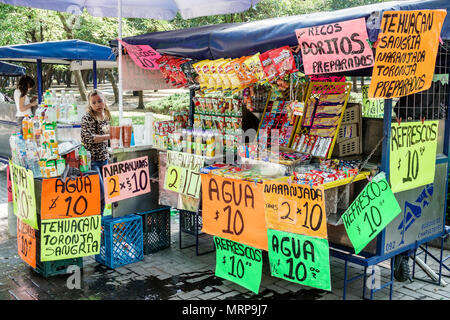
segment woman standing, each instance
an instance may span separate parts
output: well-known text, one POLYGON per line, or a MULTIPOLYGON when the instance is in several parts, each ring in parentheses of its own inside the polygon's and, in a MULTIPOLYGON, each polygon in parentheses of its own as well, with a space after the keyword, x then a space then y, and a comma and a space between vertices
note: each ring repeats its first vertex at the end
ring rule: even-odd
POLYGON ((107 149, 110 136, 109 126, 111 119, 111 115, 106 103, 105 99, 102 93, 97 90, 93 90, 88 95, 88 109, 86 114, 82 117, 81 124, 81 139, 84 146, 91 154, 91 168, 97 171, 100 179, 101 193, 101 211, 102 215, 105 204, 104 197, 104 187, 102 175, 102 167, 107 164, 109 159, 109 154, 107 149))
POLYGON ((32 108, 38 105, 37 97, 32 97, 31 101, 27 95, 35 85, 35 81, 29 76, 22 76, 19 81, 17 87, 14 92, 14 98, 16 106, 17 111, 16 112, 16 120, 17 124, 20 129, 22 128, 22 122, 25 116, 28 115, 31 117, 33 116, 32 108))

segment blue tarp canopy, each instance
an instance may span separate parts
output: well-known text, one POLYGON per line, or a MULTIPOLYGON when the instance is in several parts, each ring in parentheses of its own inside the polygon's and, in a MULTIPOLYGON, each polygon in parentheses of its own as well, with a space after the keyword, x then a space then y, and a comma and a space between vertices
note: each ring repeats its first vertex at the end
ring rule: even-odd
POLYGON ((0 76, 18 76, 25 75, 26 73, 26 69, 23 67, 16 65, 0 61, 0 76))
POLYGON ((77 60, 108 61, 116 61, 115 57, 110 47, 106 46, 79 40, 63 40, 61 41, 55 41, 34 43, 14 45, 0 47, 0 60, 9 61, 32 62, 36 62, 37 59, 41 59, 43 63, 68 64, 72 61, 77 60))
MULTIPOLYGON (((156 32, 122 39, 129 44, 140 45, 146 44, 158 50, 159 53, 191 58, 200 60, 207 59, 233 58, 250 55, 286 45, 294 46, 298 44, 295 33, 295 29, 303 28, 361 18, 368 18, 372 12, 379 11, 380 13, 387 11, 437 9, 445 9, 450 12, 450 0, 432 0, 416 1, 396 1, 380 3, 329 12, 320 12, 309 14, 269 19, 245 23, 223 24, 171 31, 156 32)), ((450 19, 447 15, 441 34, 441 39, 450 39, 450 19)), ((110 45, 117 48, 117 40, 111 40, 110 45)))

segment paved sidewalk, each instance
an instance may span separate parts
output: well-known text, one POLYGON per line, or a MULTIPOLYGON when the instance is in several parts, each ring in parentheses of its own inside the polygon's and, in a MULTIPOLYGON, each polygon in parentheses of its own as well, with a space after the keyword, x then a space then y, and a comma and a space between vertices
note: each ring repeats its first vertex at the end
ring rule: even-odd
MULTIPOLYGON (((303 286, 270 276, 269 263, 264 259, 263 274, 259 295, 231 282, 214 276, 215 264, 215 253, 196 256, 194 247, 179 250, 178 237, 178 216, 172 216, 172 244, 170 248, 146 256, 142 261, 112 270, 97 263, 93 257, 85 257, 80 289, 69 289, 67 285, 70 274, 44 278, 25 265, 17 255, 17 244, 15 238, 0 243, 0 300, 34 300, 75 300, 80 299, 107 300, 213 300, 254 299, 335 300, 342 299, 343 290, 344 264, 342 260, 331 257, 332 293, 303 286)), ((444 287, 418 280, 402 282, 394 281, 393 300, 450 300, 450 286, 444 287)), ((359 301, 362 297, 362 277, 348 285, 346 299, 359 301)), ((389 262, 379 264, 381 275, 381 285, 390 278, 389 262)), ((205 251, 212 247, 212 237, 203 234, 204 239, 200 240, 200 250, 205 251)), ((389 300, 389 286, 374 294, 374 300, 389 300)), ((363 272, 363 268, 357 265, 349 264, 348 278, 351 278, 363 272)), ((194 241, 193 236, 183 235, 183 246, 194 241)), ((429 280, 422 270, 416 266, 416 276, 429 280)), ((437 263, 429 263, 431 267, 437 270, 437 263)), ((449 282, 449 278, 444 277, 445 282, 449 282)), ((368 299, 369 290, 365 290, 368 299)), ((430 249, 436 253, 437 249, 430 249)), ((412 271, 412 260, 410 264, 412 271)), ((450 254, 447 250, 446 255, 450 254)))
MULTIPOLYGON (((331 268, 332 291, 328 292, 300 285, 271 276, 266 253, 264 257, 263 272, 259 295, 231 282, 214 276, 215 268, 215 252, 196 256, 194 247, 179 250, 179 220, 177 215, 171 216, 171 247, 153 254, 146 255, 142 261, 112 270, 97 263, 92 256, 83 259, 83 271, 81 277, 80 289, 68 289, 68 283, 72 274, 68 274, 44 278, 22 262, 17 253, 17 239, 7 237, 7 228, 4 209, 6 201, 4 171, 0 170, 0 215, 0 300, 117 300, 233 300, 237 299, 248 300, 341 300, 343 295, 344 261, 330 256, 331 268)), ((445 287, 423 281, 416 280, 403 282, 394 281, 392 300, 450 300, 450 284, 445 287)), ((363 277, 348 284, 346 298, 350 300, 362 300, 363 277)), ((381 285, 390 279, 389 260, 378 265, 381 276, 381 285)), ((200 253, 212 249, 212 237, 205 234, 200 237, 200 253)), ((349 263, 348 278, 352 278, 363 272, 363 267, 349 263)), ((375 300, 389 300, 389 286, 373 294, 375 300)), ((183 246, 195 243, 195 238, 191 235, 183 233, 183 246)), ((429 279, 422 270, 416 264, 416 278, 429 279)), ((439 265, 428 257, 428 264, 436 273, 439 265)), ((444 250, 444 256, 450 255, 450 251, 444 250)), ((450 283, 450 278, 443 277, 444 281, 450 283)), ((437 255, 438 249, 429 247, 437 255)), ((412 271, 412 259, 409 264, 412 271)), ((366 290, 366 299, 370 291, 366 290)))

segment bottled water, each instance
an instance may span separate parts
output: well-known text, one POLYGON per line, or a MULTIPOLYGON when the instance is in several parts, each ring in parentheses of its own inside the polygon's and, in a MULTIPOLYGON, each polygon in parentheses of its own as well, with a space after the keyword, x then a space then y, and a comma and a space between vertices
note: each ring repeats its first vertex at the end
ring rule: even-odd
POLYGON ((70 91, 69 93, 68 106, 69 107, 68 112, 68 116, 69 122, 78 122, 78 113, 76 100, 74 95, 73 91, 70 91))
POLYGON ((51 105, 52 103, 52 95, 49 90, 47 90, 44 95, 44 104, 47 105, 51 105))
POLYGON ((26 140, 25 144, 26 156, 26 167, 32 171, 35 178, 41 176, 41 173, 39 163, 38 149, 36 143, 32 140, 26 140))
POLYGON ((16 145, 17 155, 18 155, 16 164, 26 167, 26 163, 25 161, 26 157, 26 153, 25 142, 21 133, 19 133, 17 134, 16 145))
POLYGON ((17 146, 17 135, 14 131, 10 136, 9 141, 12 157, 12 162, 15 164, 19 164, 18 161, 19 156, 17 146))

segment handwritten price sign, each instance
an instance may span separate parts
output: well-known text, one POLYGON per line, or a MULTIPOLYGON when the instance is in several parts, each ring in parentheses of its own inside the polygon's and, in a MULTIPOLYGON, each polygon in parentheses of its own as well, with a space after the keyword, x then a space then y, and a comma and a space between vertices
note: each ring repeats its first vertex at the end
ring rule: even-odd
POLYGON ((204 166, 204 157, 195 155, 173 151, 167 151, 167 166, 165 176, 164 188, 178 193, 198 199, 200 196, 201 185, 200 168, 204 166))
POLYGON ((158 52, 148 45, 132 45, 125 42, 121 40, 119 40, 123 46, 124 46, 132 60, 134 61, 137 66, 143 69, 160 69, 158 64, 156 61, 162 56, 158 52))
POLYGON ((437 121, 411 122, 397 124, 397 123, 391 125, 390 156, 390 178, 391 188, 393 193, 412 189, 434 182, 438 129, 439 122, 437 121))
POLYGON ((34 188, 34 177, 32 171, 20 166, 14 164, 10 161, 12 187, 13 201, 14 214, 25 223, 38 231, 37 217, 36 204, 34 188))
POLYGON ((271 271, 272 276, 278 277, 293 282, 325 290, 331 291, 330 265, 329 258, 329 245, 327 240, 323 239, 285 232, 277 230, 268 229, 269 248, 268 252, 271 271))
POLYGON ((207 174, 201 174, 202 184, 202 206, 203 232, 241 243, 260 249, 267 250, 267 236, 264 212, 263 185, 234 179, 229 179, 218 176, 207 174))
POLYGON ((333 73, 369 67, 373 65, 374 58, 371 47, 368 42, 365 19, 363 18, 353 20, 324 25, 305 28, 295 30, 299 44, 301 48, 304 64, 305 74, 316 74, 333 73))
POLYGON ((327 238, 327 229, 323 187, 315 187, 311 188, 310 186, 275 182, 265 182, 264 187, 265 210, 266 222, 268 228, 289 232, 301 234, 323 238, 327 238))
POLYGON ((371 180, 352 203, 342 216, 343 222, 349 238, 357 254, 389 224, 401 211, 400 207, 386 180, 384 172, 381 172, 371 180))
POLYGON ((68 178, 63 182, 60 178, 44 179, 42 185, 41 208, 41 220, 88 216, 100 214, 100 186, 99 175, 85 175, 72 180, 68 178))
POLYGON ((17 218, 17 236, 18 254, 22 260, 32 267, 36 269, 36 252, 37 254, 36 245, 36 230, 35 230, 25 223, 22 222, 21 219, 17 218))
POLYGON ((215 275, 236 283, 258 294, 260 284, 262 275, 262 251, 246 245, 218 237, 214 237, 214 241, 216 249, 216 268, 215 275))
POLYGON ((144 194, 150 192, 150 179, 149 172, 148 157, 147 156, 110 164, 103 167, 103 176, 105 189, 105 203, 110 203, 144 194))

